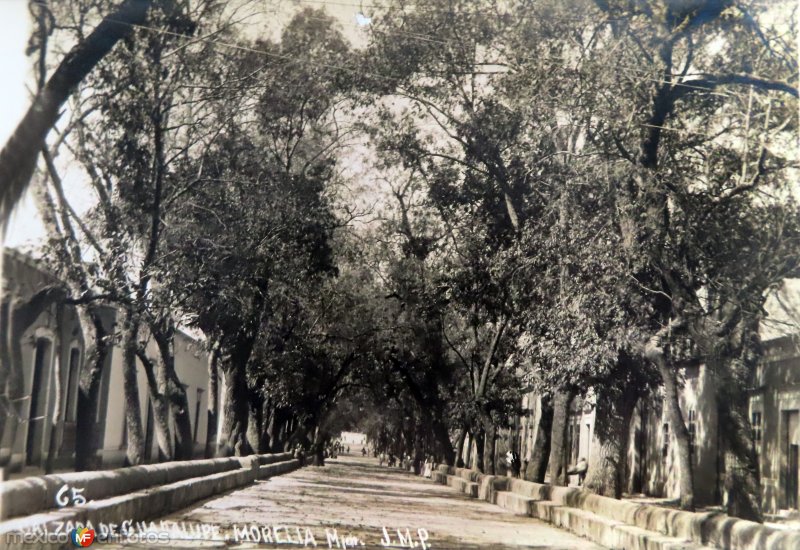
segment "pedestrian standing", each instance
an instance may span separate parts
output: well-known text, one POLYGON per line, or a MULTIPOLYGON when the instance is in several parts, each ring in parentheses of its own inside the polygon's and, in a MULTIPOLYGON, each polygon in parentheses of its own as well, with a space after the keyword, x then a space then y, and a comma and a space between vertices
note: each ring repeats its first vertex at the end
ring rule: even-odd
POLYGON ((426 478, 431 478, 432 476, 432 466, 433 461, 432 456, 428 455, 428 456, 425 461, 424 465, 423 476, 426 478))

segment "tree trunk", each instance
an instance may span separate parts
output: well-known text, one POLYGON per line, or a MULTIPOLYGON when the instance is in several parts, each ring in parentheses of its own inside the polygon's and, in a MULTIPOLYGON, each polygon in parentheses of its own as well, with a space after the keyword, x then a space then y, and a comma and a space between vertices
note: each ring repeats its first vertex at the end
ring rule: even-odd
POLYGON ((219 349, 218 345, 214 345, 210 351, 208 362, 208 387, 207 410, 207 429, 205 450, 204 454, 205 458, 213 458, 217 453, 216 446, 219 402, 218 397, 218 381, 219 373, 218 369, 219 355, 219 349))
POLYGON ((249 444, 247 438, 248 414, 248 391, 245 373, 244 365, 233 363, 223 368, 224 376, 225 406, 222 429, 220 436, 220 456, 247 456, 253 453, 249 444))
POLYGON ((444 420, 444 412, 440 410, 441 406, 434 409, 434 414, 431 420, 433 433, 443 460, 449 467, 455 465, 455 454, 447 425, 444 420))
POLYGON ((325 459, 324 454, 326 439, 326 435, 320 427, 318 423, 314 421, 314 437, 312 445, 313 461, 313 466, 325 466, 325 459))
POLYGON ((762 498, 759 465, 753 438, 753 431, 749 416, 749 396, 746 388, 754 387, 756 367, 762 354, 758 331, 759 321, 757 317, 749 317, 742 322, 741 348, 737 358, 731 358, 714 371, 723 374, 719 389, 719 425, 726 427, 721 433, 724 452, 726 505, 728 515, 758 522, 763 522, 762 498))
POLYGON ((262 436, 264 419, 263 416, 263 397, 253 390, 249 390, 248 422, 246 436, 249 444, 255 453, 264 453, 262 436))
POLYGON ((665 400, 665 405, 672 436, 676 444, 680 482, 680 509, 694 511, 693 478, 693 472, 689 441, 689 434, 685 424, 679 401, 677 375, 674 368, 668 368, 665 364, 665 368, 658 367, 664 384, 665 400))
POLYGON ((725 479, 724 483, 727 500, 726 506, 728 515, 758 522, 763 522, 761 503, 761 484, 757 458, 752 440, 752 430, 748 416, 749 399, 745 398, 736 403, 732 402, 720 408, 720 426, 726 427, 722 432, 722 441, 724 449, 725 479))
POLYGON ((13 415, 7 425, 8 438, 13 451, 21 418, 27 418, 28 414, 24 410, 23 398, 25 393, 22 366, 23 360, 21 344, 21 339, 29 324, 24 321, 17 312, 21 302, 20 298, 13 298, 10 304, 10 330, 6 336, 9 340, 10 359, 6 384, 7 399, 13 404, 13 411, 17 414, 13 415))
POLYGON ((188 399, 185 388, 180 382, 174 369, 174 356, 172 356, 173 367, 166 367, 168 379, 166 388, 170 410, 175 425, 174 460, 191 460, 194 456, 194 443, 188 399))
POLYGON ((264 403, 261 407, 261 428, 258 439, 260 452, 264 453, 268 453, 272 445, 269 435, 269 424, 272 420, 272 416, 276 408, 272 406, 272 400, 268 399, 263 399, 264 403))
MULTIPOLYGON (((4 300, 0 301, 0 407, 3 407, 0 411, 0 466, 4 469, 8 467, 11 461, 14 441, 7 437, 8 433, 6 429, 9 422, 16 422, 19 406, 11 400, 7 390, 8 377, 11 369, 11 356, 9 346, 10 324, 10 305, 6 295, 4 300)), ((8 479, 8 475, 3 475, 2 480, 8 479)), ((0 250, 0 259, 3 255, 0 250)))
POLYGON ((543 484, 547 470, 548 458, 550 453, 551 441, 551 433, 554 413, 552 404, 549 398, 541 397, 541 412, 536 432, 532 455, 525 472, 525 480, 543 484))
POLYGON ((466 463, 464 459, 465 452, 464 449, 464 445, 467 435, 467 428, 462 428, 459 432, 456 443, 455 466, 460 467, 465 467, 466 463))
POLYGON ((268 430, 270 439, 270 448, 273 453, 281 452, 283 449, 283 445, 285 437, 285 433, 283 429, 287 413, 286 409, 277 406, 271 416, 268 430))
POLYGON ((157 379, 159 393, 165 396, 175 425, 175 437, 172 456, 177 460, 191 460, 194 455, 194 444, 188 400, 185 389, 178 378, 175 368, 175 325, 171 317, 167 317, 154 326, 150 327, 151 334, 159 350, 159 359, 157 363, 157 379))
POLYGON ((27 188, 34 170, 37 158, 47 134, 59 118, 59 110, 75 88, 119 40, 129 35, 137 24, 145 23, 146 13, 153 0, 125 0, 119 7, 100 22, 86 39, 76 44, 63 59, 46 84, 40 91, 0 153, 0 221, 7 221, 11 211, 27 188))
POLYGON ((484 448, 486 436, 484 429, 481 427, 476 430, 475 437, 475 451, 474 468, 483 473, 484 463, 484 448))
POLYGON ((495 475, 496 471, 495 456, 497 432, 496 428, 490 418, 487 417, 484 421, 484 431, 485 435, 484 440, 483 465, 482 471, 486 474, 491 475, 495 475))
POLYGON ((110 335, 103 322, 99 307, 92 304, 84 306, 78 306, 77 310, 86 349, 79 383, 76 416, 76 433, 83 435, 75 438, 75 471, 84 471, 98 468, 97 451, 100 445, 100 435, 97 429, 97 410, 102 376, 111 347, 110 335))
POLYGON ((168 387, 164 369, 156 367, 156 363, 148 356, 145 350, 137 345, 137 352, 146 374, 153 412, 154 428, 158 445, 158 461, 173 461, 173 444, 169 422, 169 409, 167 397, 162 391, 168 387))
POLYGON ((645 357, 657 366, 664 388, 664 403, 666 410, 666 414, 670 427, 670 433, 676 444, 680 485, 680 508, 683 510, 694 511, 693 481, 693 471, 690 453, 689 434, 683 418, 679 400, 677 375, 676 370, 667 364, 664 348, 664 341, 669 334, 671 327, 678 322, 674 319, 652 337, 647 344, 645 350, 645 357))
POLYGON ((552 485, 566 485, 566 470, 567 446, 566 441, 567 437, 569 406, 574 395, 573 390, 560 390, 555 393, 553 401, 553 418, 552 423, 550 452, 548 462, 548 471, 549 483, 552 485))
POLYGON ((123 349, 123 387, 127 438, 126 465, 132 466, 141 464, 144 459, 145 443, 141 420, 141 415, 137 377, 136 360, 138 347, 139 325, 132 313, 127 313, 124 323, 124 329, 122 345, 123 349))
POLYGON ((592 442, 584 488, 598 494, 615 498, 621 498, 623 493, 631 420, 639 392, 626 385, 618 390, 610 388, 597 400, 594 432, 592 438, 592 442))

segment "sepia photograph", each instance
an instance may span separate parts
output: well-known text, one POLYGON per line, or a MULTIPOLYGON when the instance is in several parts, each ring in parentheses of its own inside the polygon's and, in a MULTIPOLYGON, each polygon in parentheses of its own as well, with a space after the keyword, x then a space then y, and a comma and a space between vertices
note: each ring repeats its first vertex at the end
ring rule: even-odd
POLYGON ((723 550, 800 550, 800 4, 795 0, 0 0, 0 462, 0 550, 108 549, 723 550))

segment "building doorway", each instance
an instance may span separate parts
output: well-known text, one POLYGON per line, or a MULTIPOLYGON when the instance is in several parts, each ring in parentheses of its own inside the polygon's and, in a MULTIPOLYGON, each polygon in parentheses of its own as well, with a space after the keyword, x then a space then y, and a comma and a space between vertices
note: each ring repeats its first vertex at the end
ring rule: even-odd
POLYGON ((44 434, 47 418, 46 410, 47 406, 48 367, 50 360, 51 342, 44 338, 38 338, 36 342, 33 361, 33 368, 26 445, 26 464, 38 466, 41 462, 44 434))
POLYGON ((785 429, 783 435, 783 448, 785 453, 785 498, 786 508, 791 509, 798 509, 798 492, 800 488, 800 411, 795 410, 793 411, 783 411, 783 417, 785 429))
POLYGON ((794 444, 789 445, 788 461, 787 484, 787 508, 794 509, 798 509, 798 470, 800 467, 800 446, 794 444))

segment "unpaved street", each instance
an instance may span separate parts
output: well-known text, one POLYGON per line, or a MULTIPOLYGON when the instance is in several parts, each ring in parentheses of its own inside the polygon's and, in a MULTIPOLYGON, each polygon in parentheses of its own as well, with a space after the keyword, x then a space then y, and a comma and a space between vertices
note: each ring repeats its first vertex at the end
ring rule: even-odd
MULTIPOLYGON (((172 527, 171 547, 303 548, 345 548, 518 549, 540 548, 599 549, 595 544, 530 518, 519 517, 486 502, 471 499, 448 488, 405 472, 378 466, 374 459, 351 456, 343 456, 328 462, 324 468, 307 467, 204 502, 166 518, 164 523, 157 521, 149 528, 155 532, 172 527), (200 524, 205 524, 205 542, 199 543, 196 536, 203 536, 200 524), (181 531, 187 537, 180 541, 181 531)), ((129 548, 142 544, 125 544, 129 548)))

